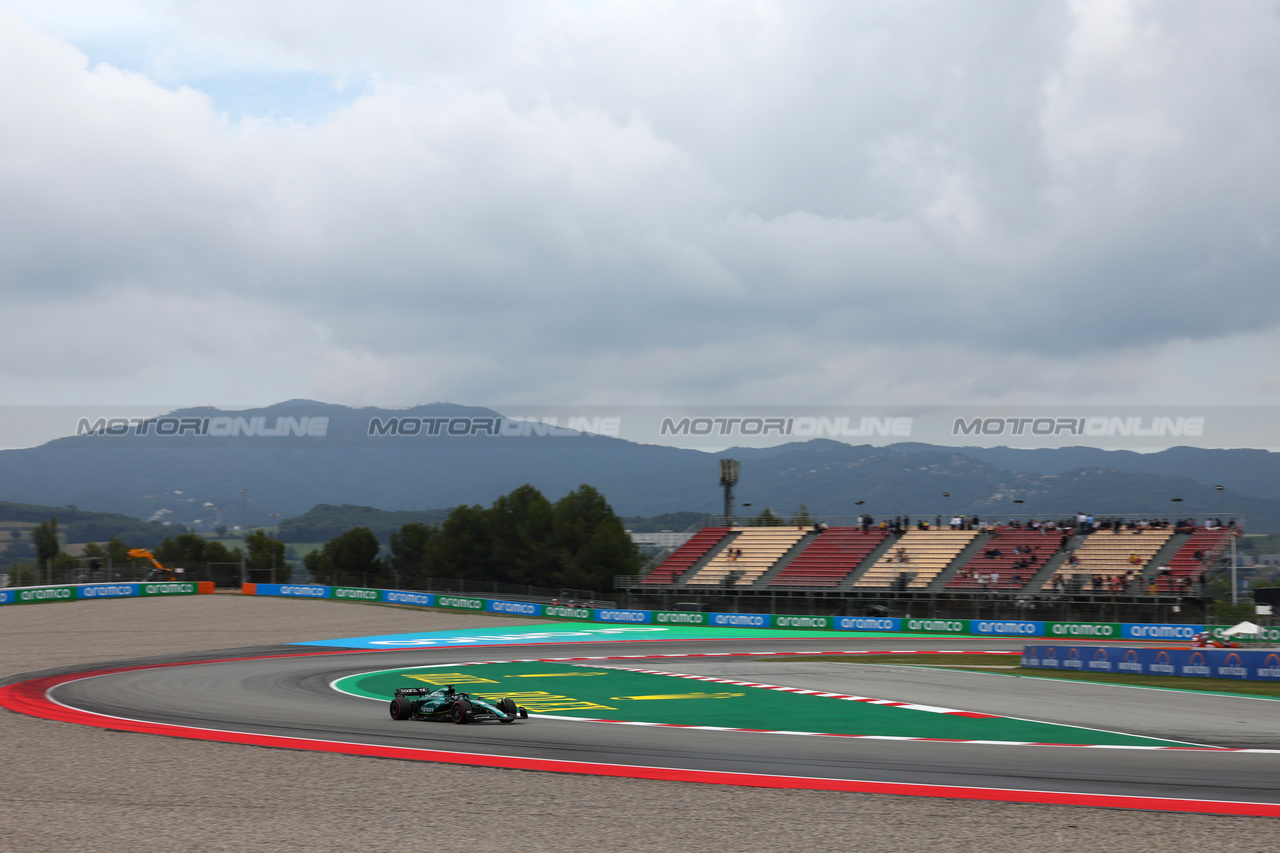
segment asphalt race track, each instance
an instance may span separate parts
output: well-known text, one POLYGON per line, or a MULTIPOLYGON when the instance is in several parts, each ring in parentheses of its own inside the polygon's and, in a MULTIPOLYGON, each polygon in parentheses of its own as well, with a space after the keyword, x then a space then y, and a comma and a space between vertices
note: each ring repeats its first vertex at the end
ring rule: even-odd
MULTIPOLYGON (((583 772, 600 772, 600 766, 788 777, 796 787, 820 787, 822 780, 947 787, 934 795, 966 796, 955 789, 1019 792, 1018 799, 1033 802, 1067 802, 1063 794, 1251 804, 1243 814, 1280 814, 1280 705, 1277 701, 1114 687, 989 675, 744 657, 673 657, 636 663, 656 669, 871 696, 1182 741, 1223 750, 1071 747, 878 740, 618 725, 539 718, 507 726, 392 721, 383 703, 342 694, 330 686, 339 677, 393 667, 492 660, 880 649, 1021 649, 1021 642, 996 640, 875 639, 835 638, 802 640, 603 643, 309 654, 296 646, 238 650, 239 659, 145 668, 67 681, 48 691, 55 702, 83 712, 155 724, 239 733, 229 739, 263 736, 407 750, 437 750, 476 756, 463 763, 500 759, 530 760, 589 763, 583 772)), ((771 718, 767 705, 761 709, 760 729, 787 729, 787 720, 771 718)))

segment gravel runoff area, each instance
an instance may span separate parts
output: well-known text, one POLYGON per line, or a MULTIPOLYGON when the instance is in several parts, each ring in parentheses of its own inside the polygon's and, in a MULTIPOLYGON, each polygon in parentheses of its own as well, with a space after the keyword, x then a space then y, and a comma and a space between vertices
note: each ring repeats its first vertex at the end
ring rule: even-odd
MULTIPOLYGON (((0 712, 0 851, 124 851, 373 851, 429 848, 452 838, 471 847, 512 851, 753 850, 762 846, 835 845, 863 850, 1028 851, 1273 851, 1280 847, 1280 819, 1209 816, 808 791, 788 791, 567 775, 311 753, 114 732, 0 712)), ((0 608, 0 678, 57 667, 157 655, 371 634, 489 627, 509 620, 349 603, 272 599, 220 594, 211 596, 14 606, 0 608)))

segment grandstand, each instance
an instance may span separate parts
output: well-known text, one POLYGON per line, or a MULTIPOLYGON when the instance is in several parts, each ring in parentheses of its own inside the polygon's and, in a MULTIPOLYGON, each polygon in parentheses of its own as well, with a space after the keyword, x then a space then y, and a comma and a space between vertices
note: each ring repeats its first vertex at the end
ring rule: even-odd
POLYGON ((941 529, 943 530, 909 530, 898 541, 854 582, 853 587, 895 587, 917 589, 925 588, 962 553, 980 533, 974 531, 941 529), (903 577, 908 576, 904 584, 903 577))
POLYGON ((698 531, 642 580, 643 585, 663 585, 675 583, 692 567, 730 533, 730 527, 705 527, 698 531))
POLYGON ((1170 571, 1168 577, 1158 579, 1158 592, 1176 591, 1183 578, 1190 578, 1194 583, 1219 556, 1229 547, 1231 538, 1235 531, 1224 528, 1196 528, 1189 538, 1167 562, 1170 571), (1197 553, 1203 554, 1201 558, 1195 557, 1197 553))
POLYGON ((1207 528, 1191 518, 1168 527, 1131 517, 1105 519, 1096 531, 1081 535, 1071 521, 1032 527, 1030 519, 1019 519, 1006 526, 967 520, 975 529, 903 529, 885 524, 863 531, 860 520, 848 516, 818 520, 805 526, 742 526, 723 516, 706 519, 688 531, 691 538, 644 575, 615 577, 615 589, 627 590, 629 605, 664 610, 716 612, 766 612, 837 616, 923 614, 927 617, 1113 621, 1122 615, 1133 621, 1159 621, 1177 612, 1201 619, 1211 599, 1206 580, 1225 568, 1228 549, 1238 528, 1207 528), (1114 523, 1128 524, 1114 532, 1114 523))
POLYGON ((864 531, 857 527, 831 527, 821 534, 777 575, 766 584, 770 587, 834 587, 856 570, 859 566, 889 535, 887 531, 879 529, 864 531))
POLYGON ((1124 577, 1130 571, 1139 577, 1151 561, 1165 546, 1174 535, 1174 530, 1170 528, 1145 530, 1138 528, 1134 530, 1120 529, 1116 532, 1099 531, 1084 537, 1083 544, 1073 552, 1078 562, 1073 565, 1065 563, 1057 572, 1070 584, 1073 578, 1079 578, 1077 583, 1086 584, 1096 575, 1105 578, 1124 577))
POLYGON ((724 585, 735 586, 750 586, 806 537, 814 535, 809 528, 780 527, 733 528, 734 538, 686 582, 686 586, 724 585))
POLYGON ((1049 532, 1037 528, 996 528, 992 537, 960 567, 956 574, 944 587, 948 590, 1014 590, 1024 588, 1059 550, 1061 538, 1057 531, 1049 532))

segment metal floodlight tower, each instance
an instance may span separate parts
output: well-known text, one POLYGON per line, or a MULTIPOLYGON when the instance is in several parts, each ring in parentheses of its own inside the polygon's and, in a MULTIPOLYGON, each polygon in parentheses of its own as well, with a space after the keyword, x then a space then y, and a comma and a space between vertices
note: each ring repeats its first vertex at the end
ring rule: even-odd
POLYGON ((734 488, 739 481, 740 465, 739 460, 729 459, 719 459, 720 471, 720 484, 724 489, 724 512, 725 518, 731 520, 734 516, 734 488))
POLYGON ((242 540, 240 570, 240 580, 242 588, 247 581, 247 537, 248 533, 247 524, 247 489, 243 487, 240 491, 242 498, 242 540))

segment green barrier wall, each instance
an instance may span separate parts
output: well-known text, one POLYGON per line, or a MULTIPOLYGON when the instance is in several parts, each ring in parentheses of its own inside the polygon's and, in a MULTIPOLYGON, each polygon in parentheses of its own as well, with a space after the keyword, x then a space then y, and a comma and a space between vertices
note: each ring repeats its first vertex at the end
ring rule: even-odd
POLYGON ((774 615, 771 627, 778 629, 792 628, 810 630, 833 630, 833 618, 824 616, 808 616, 774 615))
MULTIPOLYGON (((882 631, 888 634, 975 636, 1012 636, 1078 640, 1158 639, 1157 634, 1126 636, 1126 628, 1133 630, 1135 625, 1125 623, 949 619, 933 618, 896 618, 883 620, 898 626, 882 631)), ((520 615, 558 620, 605 623, 620 623, 619 619, 596 618, 597 613, 644 615, 645 619, 627 620, 667 626, 761 628, 789 630, 845 632, 837 626, 837 617, 815 616, 711 613, 683 611, 599 611, 587 607, 520 603, 525 609, 520 615)), ((289 589, 305 589, 308 596, 360 601, 383 601, 387 590, 340 587, 277 587, 259 584, 252 589, 246 588, 246 594, 287 595, 289 589)), ((435 603, 422 605, 464 611, 507 613, 506 600, 430 593, 422 595, 435 603)), ((75 587, 45 587, 22 590, 0 590, 0 604, 64 600, 75 597, 75 593, 61 592, 75 587), (28 596, 21 601, 13 600, 19 591, 28 596)), ((1280 628, 1263 628, 1261 641, 1280 642, 1280 628)), ((149 587, 194 587, 194 584, 145 584, 149 587)), ((1204 626, 1178 625, 1178 631, 1200 631, 1204 626)), ((1209 630, 1219 637, 1226 626, 1211 626, 1209 630)), ((173 594, 143 591, 139 594, 173 594)))
POLYGON ((473 611, 484 611, 486 607, 486 599, 474 598, 447 595, 437 595, 437 607, 473 611))
MULTIPOLYGON (((656 624, 673 625, 704 626, 708 625, 708 614, 701 612, 673 611, 654 611, 652 622, 656 624)), ((545 615, 550 616, 552 608, 547 607, 545 615)))
POLYGON ((33 587, 10 590, 5 591, 14 593, 14 597, 11 603, 20 604, 44 603, 76 600, 76 587, 72 585, 33 587))
POLYGON ((1083 623, 1061 622, 1046 622, 1043 636, 1057 638, 1092 638, 1119 639, 1123 637, 1121 623, 1083 623))
MULTIPOLYGON (((78 601, 199 594, 201 590, 200 582, 160 581, 38 586, 0 589, 0 605, 48 603, 62 601, 78 601)), ((212 592, 212 584, 205 581, 208 592, 212 592)))
POLYGON ((363 601, 377 601, 381 600, 382 590, 362 588, 334 587, 332 591, 332 597, 336 599, 341 599, 363 601))
POLYGON ((936 634, 947 634, 966 635, 970 633, 969 620, 965 619, 903 619, 901 629, 903 633, 936 634))

